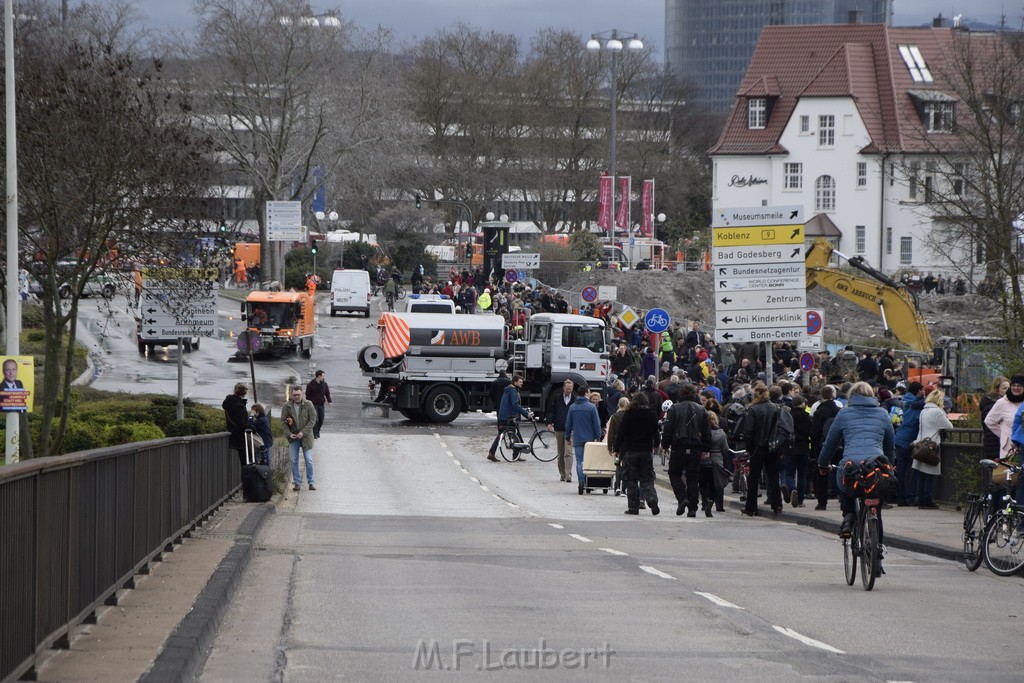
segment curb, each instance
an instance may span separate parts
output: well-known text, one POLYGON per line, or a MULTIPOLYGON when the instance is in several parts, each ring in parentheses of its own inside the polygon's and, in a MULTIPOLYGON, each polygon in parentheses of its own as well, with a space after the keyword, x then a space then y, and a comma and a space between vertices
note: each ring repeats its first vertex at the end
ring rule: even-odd
POLYGON ((176 627, 165 642, 153 663, 140 680, 149 683, 162 683, 194 680, 198 673, 237 588, 243 578, 251 560, 254 538, 273 509, 272 504, 261 504, 254 508, 245 518, 239 526, 234 544, 221 561, 187 614, 176 627))
MULTIPOLYGON (((885 533, 885 546, 931 556, 950 561, 959 562, 962 554, 959 550, 949 547, 932 545, 913 538, 885 533)), ((840 524, 838 520, 813 517, 789 512, 784 508, 782 513, 776 514, 759 514, 759 518, 771 521, 783 521, 803 526, 808 526, 838 536, 840 524)), ((741 512, 745 506, 744 502, 728 498, 724 501, 729 508, 741 512)), ((674 498, 674 493, 669 486, 656 479, 656 485, 674 498)), ((758 512, 762 511, 761 505, 758 512)))

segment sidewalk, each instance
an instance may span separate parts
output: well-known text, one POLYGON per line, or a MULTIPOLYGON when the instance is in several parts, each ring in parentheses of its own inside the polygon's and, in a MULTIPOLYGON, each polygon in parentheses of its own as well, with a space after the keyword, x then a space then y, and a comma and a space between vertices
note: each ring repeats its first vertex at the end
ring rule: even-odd
MULTIPOLYGON (((933 556, 953 561, 962 561, 963 511, 946 505, 939 509, 923 510, 913 507, 898 507, 894 505, 882 512, 885 541, 886 546, 933 556)), ((788 504, 783 503, 783 513, 773 515, 763 494, 759 501, 759 520, 775 520, 809 526, 838 535, 841 518, 838 500, 829 500, 827 511, 815 511, 815 499, 808 499, 803 508, 795 508, 788 504)), ((715 514, 739 514, 746 504, 727 488, 724 498, 728 512, 715 514)), ((660 472, 656 482, 666 500, 675 500, 665 472, 660 472)), ((669 511, 670 505, 662 508, 669 511)))

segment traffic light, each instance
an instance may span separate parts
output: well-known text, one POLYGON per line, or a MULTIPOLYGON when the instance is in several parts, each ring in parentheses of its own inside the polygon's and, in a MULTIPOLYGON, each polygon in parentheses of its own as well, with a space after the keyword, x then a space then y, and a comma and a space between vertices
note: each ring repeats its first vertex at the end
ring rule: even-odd
POLYGON ((316 254, 318 249, 316 240, 312 239, 311 238, 310 249, 311 253, 315 255, 316 254))
POLYGON ((421 199, 421 195, 416 193, 415 198, 415 206, 417 209, 421 209, 422 205, 421 199))
POLYGON ((219 231, 219 232, 224 233, 227 231, 227 226, 225 221, 221 220, 218 227, 219 231))

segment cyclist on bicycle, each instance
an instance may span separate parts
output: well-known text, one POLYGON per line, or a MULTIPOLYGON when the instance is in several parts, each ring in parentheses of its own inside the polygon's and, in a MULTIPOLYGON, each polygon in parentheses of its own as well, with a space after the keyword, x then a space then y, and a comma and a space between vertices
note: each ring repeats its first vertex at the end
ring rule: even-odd
POLYGON ((394 311, 394 303, 397 297, 398 287, 397 281, 390 277, 385 284, 383 289, 389 311, 394 311))
POLYGON ((494 455, 497 451, 502 434, 509 425, 514 425, 519 416, 532 418, 532 412, 520 404, 520 390, 524 383, 524 376, 517 374, 512 378, 512 382, 504 388, 498 411, 498 432, 489 450, 488 459, 494 462, 498 461, 494 455))
MULTIPOLYGON (((869 461, 884 455, 891 463, 894 455, 894 430, 888 412, 880 406, 873 389, 867 382, 857 382, 851 387, 847 404, 836 415, 826 436, 818 458, 819 470, 826 476, 833 456, 841 442, 844 446, 844 452, 836 473, 840 505, 843 517, 840 533, 847 536, 853 528, 855 516, 855 505, 852 492, 848 490, 843 480, 844 468, 849 461, 869 461)), ((879 543, 883 542, 881 519, 879 515, 879 543)))

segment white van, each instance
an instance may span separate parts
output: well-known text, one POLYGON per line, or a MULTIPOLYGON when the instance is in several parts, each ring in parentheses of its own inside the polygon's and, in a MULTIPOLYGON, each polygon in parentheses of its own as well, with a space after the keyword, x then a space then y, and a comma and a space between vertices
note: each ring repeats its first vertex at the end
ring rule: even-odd
POLYGON ((367 319, 370 314, 370 299, 371 293, 369 275, 367 271, 360 269, 336 269, 333 274, 331 284, 331 306, 330 311, 332 318, 337 312, 346 311, 362 313, 367 319))
POLYGON ((420 294, 410 294, 406 300, 406 312, 415 313, 431 313, 456 314, 456 307, 454 301, 446 295, 420 294))

